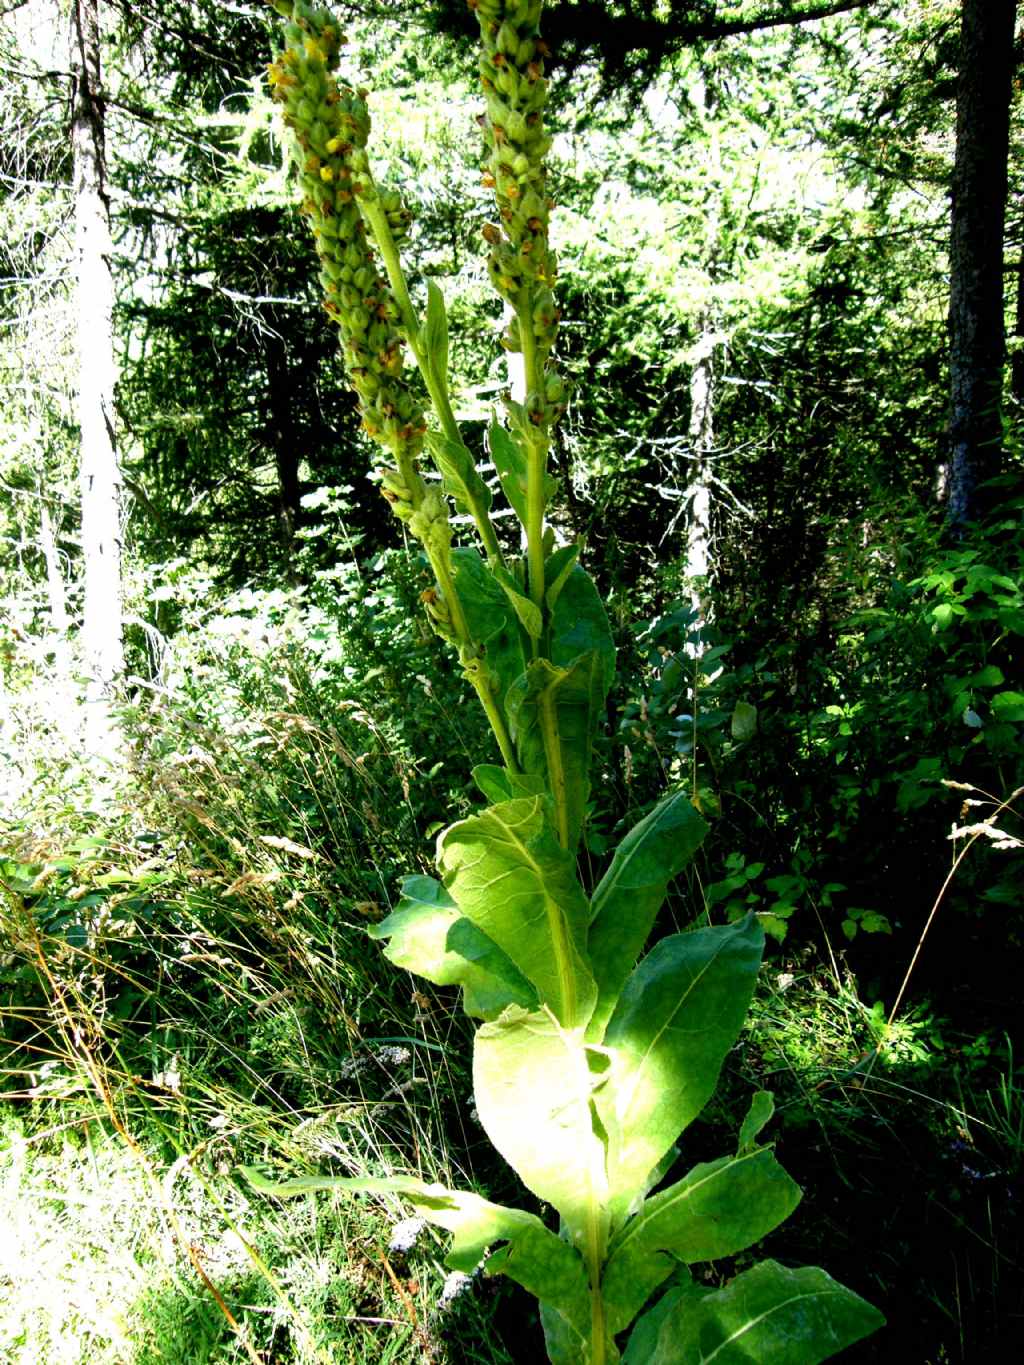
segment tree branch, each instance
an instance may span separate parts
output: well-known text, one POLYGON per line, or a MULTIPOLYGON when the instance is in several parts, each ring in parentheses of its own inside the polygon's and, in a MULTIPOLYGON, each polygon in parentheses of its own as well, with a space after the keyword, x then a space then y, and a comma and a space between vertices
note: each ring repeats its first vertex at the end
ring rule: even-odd
POLYGON ((700 17, 686 12, 664 19, 649 18, 632 13, 622 15, 610 14, 603 0, 583 0, 579 3, 555 5, 545 15, 545 30, 553 46, 569 49, 597 48, 610 54, 617 51, 619 63, 630 52, 668 53, 694 43, 800 24, 885 4, 887 0, 814 0, 796 7, 786 0, 777 0, 769 12, 734 18, 700 17), (593 34, 590 40, 580 40, 580 34, 593 34))
POLYGON ((787 4, 775 13, 759 16, 714 21, 693 25, 695 38, 714 39, 739 34, 744 34, 784 26, 791 26, 862 9, 878 4, 880 0, 826 0, 826 3, 813 3, 795 10, 787 4))

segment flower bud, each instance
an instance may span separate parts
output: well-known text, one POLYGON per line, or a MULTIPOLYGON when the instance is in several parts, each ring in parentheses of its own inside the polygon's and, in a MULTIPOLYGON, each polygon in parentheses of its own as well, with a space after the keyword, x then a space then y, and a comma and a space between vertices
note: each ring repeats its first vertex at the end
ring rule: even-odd
POLYGON ((565 384, 559 375, 552 373, 545 379, 545 399, 549 404, 558 405, 563 404, 566 394, 565 384))
POLYGON ((495 44, 499 52, 506 56, 511 57, 516 54, 519 44, 519 36, 512 24, 505 22, 501 26, 497 35, 495 44))
POLYGON ((515 59, 516 65, 520 68, 526 68, 528 64, 532 61, 535 53, 535 41, 531 38, 524 38, 519 43, 515 55, 515 59))

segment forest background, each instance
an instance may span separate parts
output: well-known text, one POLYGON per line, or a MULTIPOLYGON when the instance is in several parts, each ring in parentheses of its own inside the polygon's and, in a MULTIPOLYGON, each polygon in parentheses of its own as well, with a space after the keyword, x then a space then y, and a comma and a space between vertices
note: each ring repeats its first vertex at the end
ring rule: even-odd
MULTIPOLYGON (((471 1114, 465 1026, 445 989, 424 991, 382 962, 365 929, 394 903, 400 876, 430 867, 433 838, 449 811, 471 809, 467 769, 490 752, 463 683, 421 614, 426 573, 396 538, 316 294, 313 249, 300 222, 264 80, 275 16, 249 2, 7 0, 2 19, 0 561, 0 1053, 0 1360, 22 1361, 522 1361, 529 1308, 502 1280, 452 1285, 430 1233, 403 1252, 392 1206, 255 1202, 230 1173, 248 1160, 357 1173, 401 1169, 517 1199, 471 1114)), ((556 447, 558 535, 580 539, 611 616, 620 658, 584 842, 588 877, 600 876, 609 848, 670 787, 689 791, 713 830, 664 912, 676 928, 758 912, 773 939, 750 1022, 715 1103, 687 1135, 688 1155, 717 1150, 758 1085, 776 1093, 779 1154, 806 1190, 799 1214, 764 1243, 776 1259, 818 1262, 885 1310, 890 1326, 843 1359, 966 1362, 1015 1358, 1024 1342, 1020 1225, 1024 1108, 1020 1066, 1022 598, 1024 279, 1014 5, 976 1, 615 4, 550 5, 560 360, 572 393, 556 447)), ((472 15, 453 3, 338 6, 371 93, 380 179, 406 195, 412 256, 445 289, 461 418, 483 427, 510 378, 484 264, 472 15)), ((745 1264, 706 1266, 715 1285, 745 1264)))

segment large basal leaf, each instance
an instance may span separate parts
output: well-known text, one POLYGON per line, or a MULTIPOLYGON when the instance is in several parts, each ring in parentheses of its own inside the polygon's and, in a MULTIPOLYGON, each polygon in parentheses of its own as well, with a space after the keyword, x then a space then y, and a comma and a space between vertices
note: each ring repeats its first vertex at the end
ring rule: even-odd
POLYGON ((647 1200, 640 1211, 612 1240, 602 1283, 607 1313, 614 1333, 624 1330, 652 1293, 671 1274, 678 1262, 691 1263, 723 1258, 751 1246, 788 1217, 801 1198, 801 1191, 766 1147, 748 1154, 698 1165, 680 1181, 647 1200))
POLYGON ((723 1060, 739 1034, 751 998, 764 944, 764 934, 753 916, 735 925, 702 929, 665 938, 640 962, 626 983, 603 1040, 613 1060, 609 1081, 595 1099, 610 1140, 609 1180, 614 1216, 620 1219, 647 1176, 679 1134, 698 1115, 714 1091, 723 1060))
POLYGON ((550 800, 540 796, 503 802, 448 828, 438 840, 438 863, 445 885, 460 911, 509 956, 565 1028, 584 1027, 593 1007, 596 990, 583 950, 590 907, 576 879, 573 857, 558 844, 551 822, 550 800))
POLYGON ((666 797, 624 837, 592 898, 592 920, 587 947, 598 988, 598 1002, 587 1032, 590 1038, 599 1041, 622 988, 644 946, 671 881, 693 857, 709 828, 685 794, 677 793, 666 797))
POLYGON ((320 1191, 341 1189, 356 1192, 399 1194, 426 1220, 455 1234, 445 1263, 451 1268, 470 1273, 482 1262, 489 1249, 503 1243, 485 1262, 486 1274, 505 1274, 538 1297, 542 1297, 568 1321, 578 1327, 589 1319, 589 1292, 583 1259, 569 1244, 547 1229, 535 1215, 489 1202, 478 1195, 420 1181, 413 1177, 304 1177, 282 1182, 270 1181, 254 1168, 242 1168, 242 1173, 257 1192, 280 1197, 290 1197, 320 1191))
POLYGON ((387 941, 383 952, 390 961, 439 985, 457 985, 463 988, 463 1005, 468 1015, 484 1019, 496 1018, 510 1003, 534 1009, 537 1003, 537 993, 500 948, 469 920, 462 916, 443 886, 431 877, 415 876, 403 880, 402 898, 394 912, 368 930, 369 937, 387 941))
POLYGON ((593 741, 604 704, 603 664, 600 656, 592 651, 577 658, 569 668, 556 668, 545 659, 534 660, 508 691, 507 712, 520 763, 527 773, 546 776, 554 804, 558 838, 564 847, 575 851, 582 828, 590 786, 590 769, 593 741))
POLYGON ((473 1072, 475 1102, 481 1122, 492 1143, 532 1192, 558 1209, 575 1241, 605 1200, 604 1147, 594 1132, 591 1101, 596 1079, 592 1073, 580 1031, 563 1029, 547 1011, 530 1013, 512 1007, 498 1020, 480 1027, 474 1043, 473 1072))
POLYGON ((877 1309, 817 1268, 788 1269, 769 1260, 736 1277, 726 1288, 709 1293, 691 1285, 669 1291, 652 1310, 637 1322, 623 1359, 624 1365, 818 1365, 884 1325, 884 1319, 877 1309))
POLYGON ((615 647, 604 605, 591 578, 579 565, 575 565, 564 579, 551 613, 551 637, 550 660, 556 667, 567 668, 581 655, 594 651, 600 659, 600 683, 602 703, 613 681, 615 672, 615 647))
POLYGON ((497 682, 497 703, 503 708, 508 687, 523 673, 526 666, 522 634, 515 611, 507 595, 476 551, 468 548, 459 548, 451 552, 455 588, 464 610, 472 639, 484 649, 483 662, 497 682))

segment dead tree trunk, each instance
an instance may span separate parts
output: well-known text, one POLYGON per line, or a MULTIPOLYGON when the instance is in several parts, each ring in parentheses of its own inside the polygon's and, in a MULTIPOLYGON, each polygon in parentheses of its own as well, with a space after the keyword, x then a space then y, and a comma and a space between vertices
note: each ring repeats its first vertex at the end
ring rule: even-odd
POLYGON ((722 342, 718 324, 716 295, 722 256, 722 155, 717 123, 720 99, 716 70, 712 66, 704 75, 702 121, 705 126, 707 195, 704 212, 704 271, 706 279, 706 299, 698 314, 695 341, 692 349, 689 387, 690 409, 683 501, 686 575, 698 626, 709 620, 710 605, 706 582, 712 569, 710 555, 712 499, 710 458, 714 440, 716 358, 722 342))

